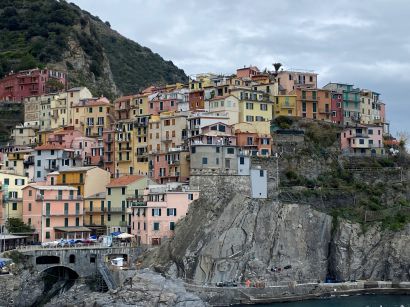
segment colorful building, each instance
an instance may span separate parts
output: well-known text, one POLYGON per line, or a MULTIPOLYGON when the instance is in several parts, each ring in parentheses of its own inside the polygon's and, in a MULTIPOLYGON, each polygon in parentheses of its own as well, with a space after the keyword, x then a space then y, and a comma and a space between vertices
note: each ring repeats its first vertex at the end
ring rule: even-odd
POLYGON ((199 190, 182 185, 151 185, 142 193, 144 198, 132 203, 131 233, 136 235, 138 244, 159 245, 166 239, 173 237, 175 228, 178 221, 186 215, 190 204, 195 200, 199 198, 199 190))
POLYGON ((112 179, 106 187, 106 195, 107 217, 106 224, 108 228, 108 232, 120 231, 125 232, 130 232, 131 218, 131 202, 137 200, 142 196, 145 189, 151 182, 146 176, 128 175, 112 179))
POLYGON ((77 194, 83 197, 88 197, 91 195, 102 192, 105 192, 105 187, 110 181, 110 173, 98 167, 94 166, 90 166, 86 167, 73 167, 53 173, 56 179, 52 184, 59 185, 66 185, 75 187, 77 191, 77 194))
POLYGON ((242 154, 256 156, 270 156, 272 151, 272 138, 270 134, 270 128, 268 127, 261 134, 260 131, 262 129, 258 129, 253 123, 240 123, 234 125, 233 130, 235 134, 236 138, 236 144, 238 148, 240 148, 242 154))
POLYGON ((340 144, 341 148, 343 154, 350 155, 371 156, 382 155, 386 153, 384 149, 383 140, 383 127, 374 125, 356 125, 353 127, 347 127, 342 131, 341 136, 340 144))
POLYGON ((11 72, 0 80, 0 100, 24 102, 23 101, 26 97, 35 96, 40 96, 52 92, 56 92, 57 89, 49 82, 51 80, 60 82, 65 89, 67 82, 67 75, 63 72, 37 68, 16 72, 17 73, 11 72))
POLYGON ((3 204, 0 208, 1 212, 2 210, 3 221, 0 221, 0 225, 5 225, 4 224, 8 218, 15 218, 22 219, 23 209, 23 193, 22 191, 25 186, 27 186, 28 182, 29 181, 27 177, 6 173, 0 172, 1 189, 3 197, 3 204))
POLYGON ((113 121, 113 117, 110 112, 112 111, 112 106, 108 99, 104 97, 99 98, 95 98, 85 99, 73 104, 73 122, 74 128, 80 131, 84 136, 93 137, 102 137, 104 129, 109 129, 112 121, 113 121))
POLYGON ((77 189, 71 186, 53 185, 51 178, 57 180, 54 175, 49 175, 46 182, 29 183, 23 190, 23 222, 32 226, 35 230, 35 235, 40 242, 44 242, 56 240, 63 238, 69 239, 82 238, 88 238, 91 230, 83 226, 83 200, 81 196, 77 194, 77 189))
POLYGON ((91 230, 91 234, 96 235, 103 235, 107 234, 106 227, 107 216, 106 197, 106 191, 100 192, 89 196, 84 198, 84 226, 91 230))
POLYGON ((331 103, 332 96, 330 91, 321 89, 313 88, 298 88, 291 93, 297 95, 297 104, 296 108, 297 112, 297 116, 310 119, 319 120, 331 121, 331 109, 332 101, 331 103))
POLYGON ((313 72, 307 71, 286 71, 285 70, 278 72, 276 79, 278 82, 279 87, 279 91, 283 92, 283 94, 288 94, 295 90, 299 88, 317 88, 317 74, 313 72))
POLYGON ((290 95, 276 95, 274 98, 275 103, 274 104, 274 117, 283 116, 297 116, 297 95, 292 95, 288 94, 290 95))

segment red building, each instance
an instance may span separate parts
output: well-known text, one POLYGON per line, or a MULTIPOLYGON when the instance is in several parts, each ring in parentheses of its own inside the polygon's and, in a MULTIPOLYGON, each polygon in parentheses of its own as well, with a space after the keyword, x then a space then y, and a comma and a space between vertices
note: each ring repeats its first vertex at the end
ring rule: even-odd
POLYGON ((189 94, 189 107, 190 111, 204 110, 205 109, 204 96, 204 90, 197 90, 195 91, 191 91, 189 94))
POLYGON ((37 96, 57 91, 59 90, 47 81, 54 80, 62 83, 65 90, 67 86, 67 77, 66 73, 44 69, 36 69, 26 70, 15 73, 12 72, 0 80, 0 100, 15 101, 23 101, 24 98, 31 96, 37 96))
POLYGON ((341 93, 332 92, 331 106, 332 116, 331 114, 331 119, 332 123, 339 124, 343 124, 343 98, 341 93))

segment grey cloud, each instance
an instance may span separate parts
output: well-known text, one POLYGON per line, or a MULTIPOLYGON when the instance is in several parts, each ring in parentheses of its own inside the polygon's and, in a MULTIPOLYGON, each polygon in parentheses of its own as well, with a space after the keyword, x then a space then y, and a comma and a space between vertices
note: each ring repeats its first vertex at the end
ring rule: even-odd
POLYGON ((230 1, 208 0, 199 1, 185 0, 99 0, 97 5, 95 0, 70 0, 104 20, 109 20, 113 28, 130 38, 158 53, 166 59, 170 59, 189 74, 204 72, 231 73, 239 66, 254 64, 261 68, 270 67, 273 62, 280 61, 288 68, 310 69, 320 73, 319 81, 322 85, 330 81, 336 81, 353 83, 359 87, 368 88, 380 92, 387 105, 388 117, 393 122, 392 131, 410 131, 410 123, 407 119, 410 109, 406 100, 410 79, 409 69, 410 65, 410 22, 408 18, 410 11, 410 2, 403 0, 384 1, 380 0, 348 0, 320 1, 303 0, 283 1, 242 0, 230 1))

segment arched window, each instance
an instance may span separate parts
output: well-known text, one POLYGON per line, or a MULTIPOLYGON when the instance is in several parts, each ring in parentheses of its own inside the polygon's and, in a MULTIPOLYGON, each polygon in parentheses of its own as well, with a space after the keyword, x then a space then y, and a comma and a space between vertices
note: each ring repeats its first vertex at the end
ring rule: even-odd
POLYGON ((75 254, 74 256, 73 254, 69 256, 69 263, 75 263, 75 254))

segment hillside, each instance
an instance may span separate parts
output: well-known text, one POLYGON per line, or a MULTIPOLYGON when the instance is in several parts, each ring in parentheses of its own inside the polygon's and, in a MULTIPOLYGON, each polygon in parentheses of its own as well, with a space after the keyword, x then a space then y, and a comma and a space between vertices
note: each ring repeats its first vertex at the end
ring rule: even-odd
POLYGON ((170 61, 165 61, 161 56, 142 46, 122 36, 111 28, 108 22, 103 22, 77 6, 64 1, 48 0, 2 0, 0 4, 0 77, 12 70, 19 70, 45 66, 56 69, 67 70, 69 74, 70 86, 88 86, 95 95, 105 95, 111 97, 115 95, 134 93, 148 85, 181 82, 186 81, 186 74, 170 61))

